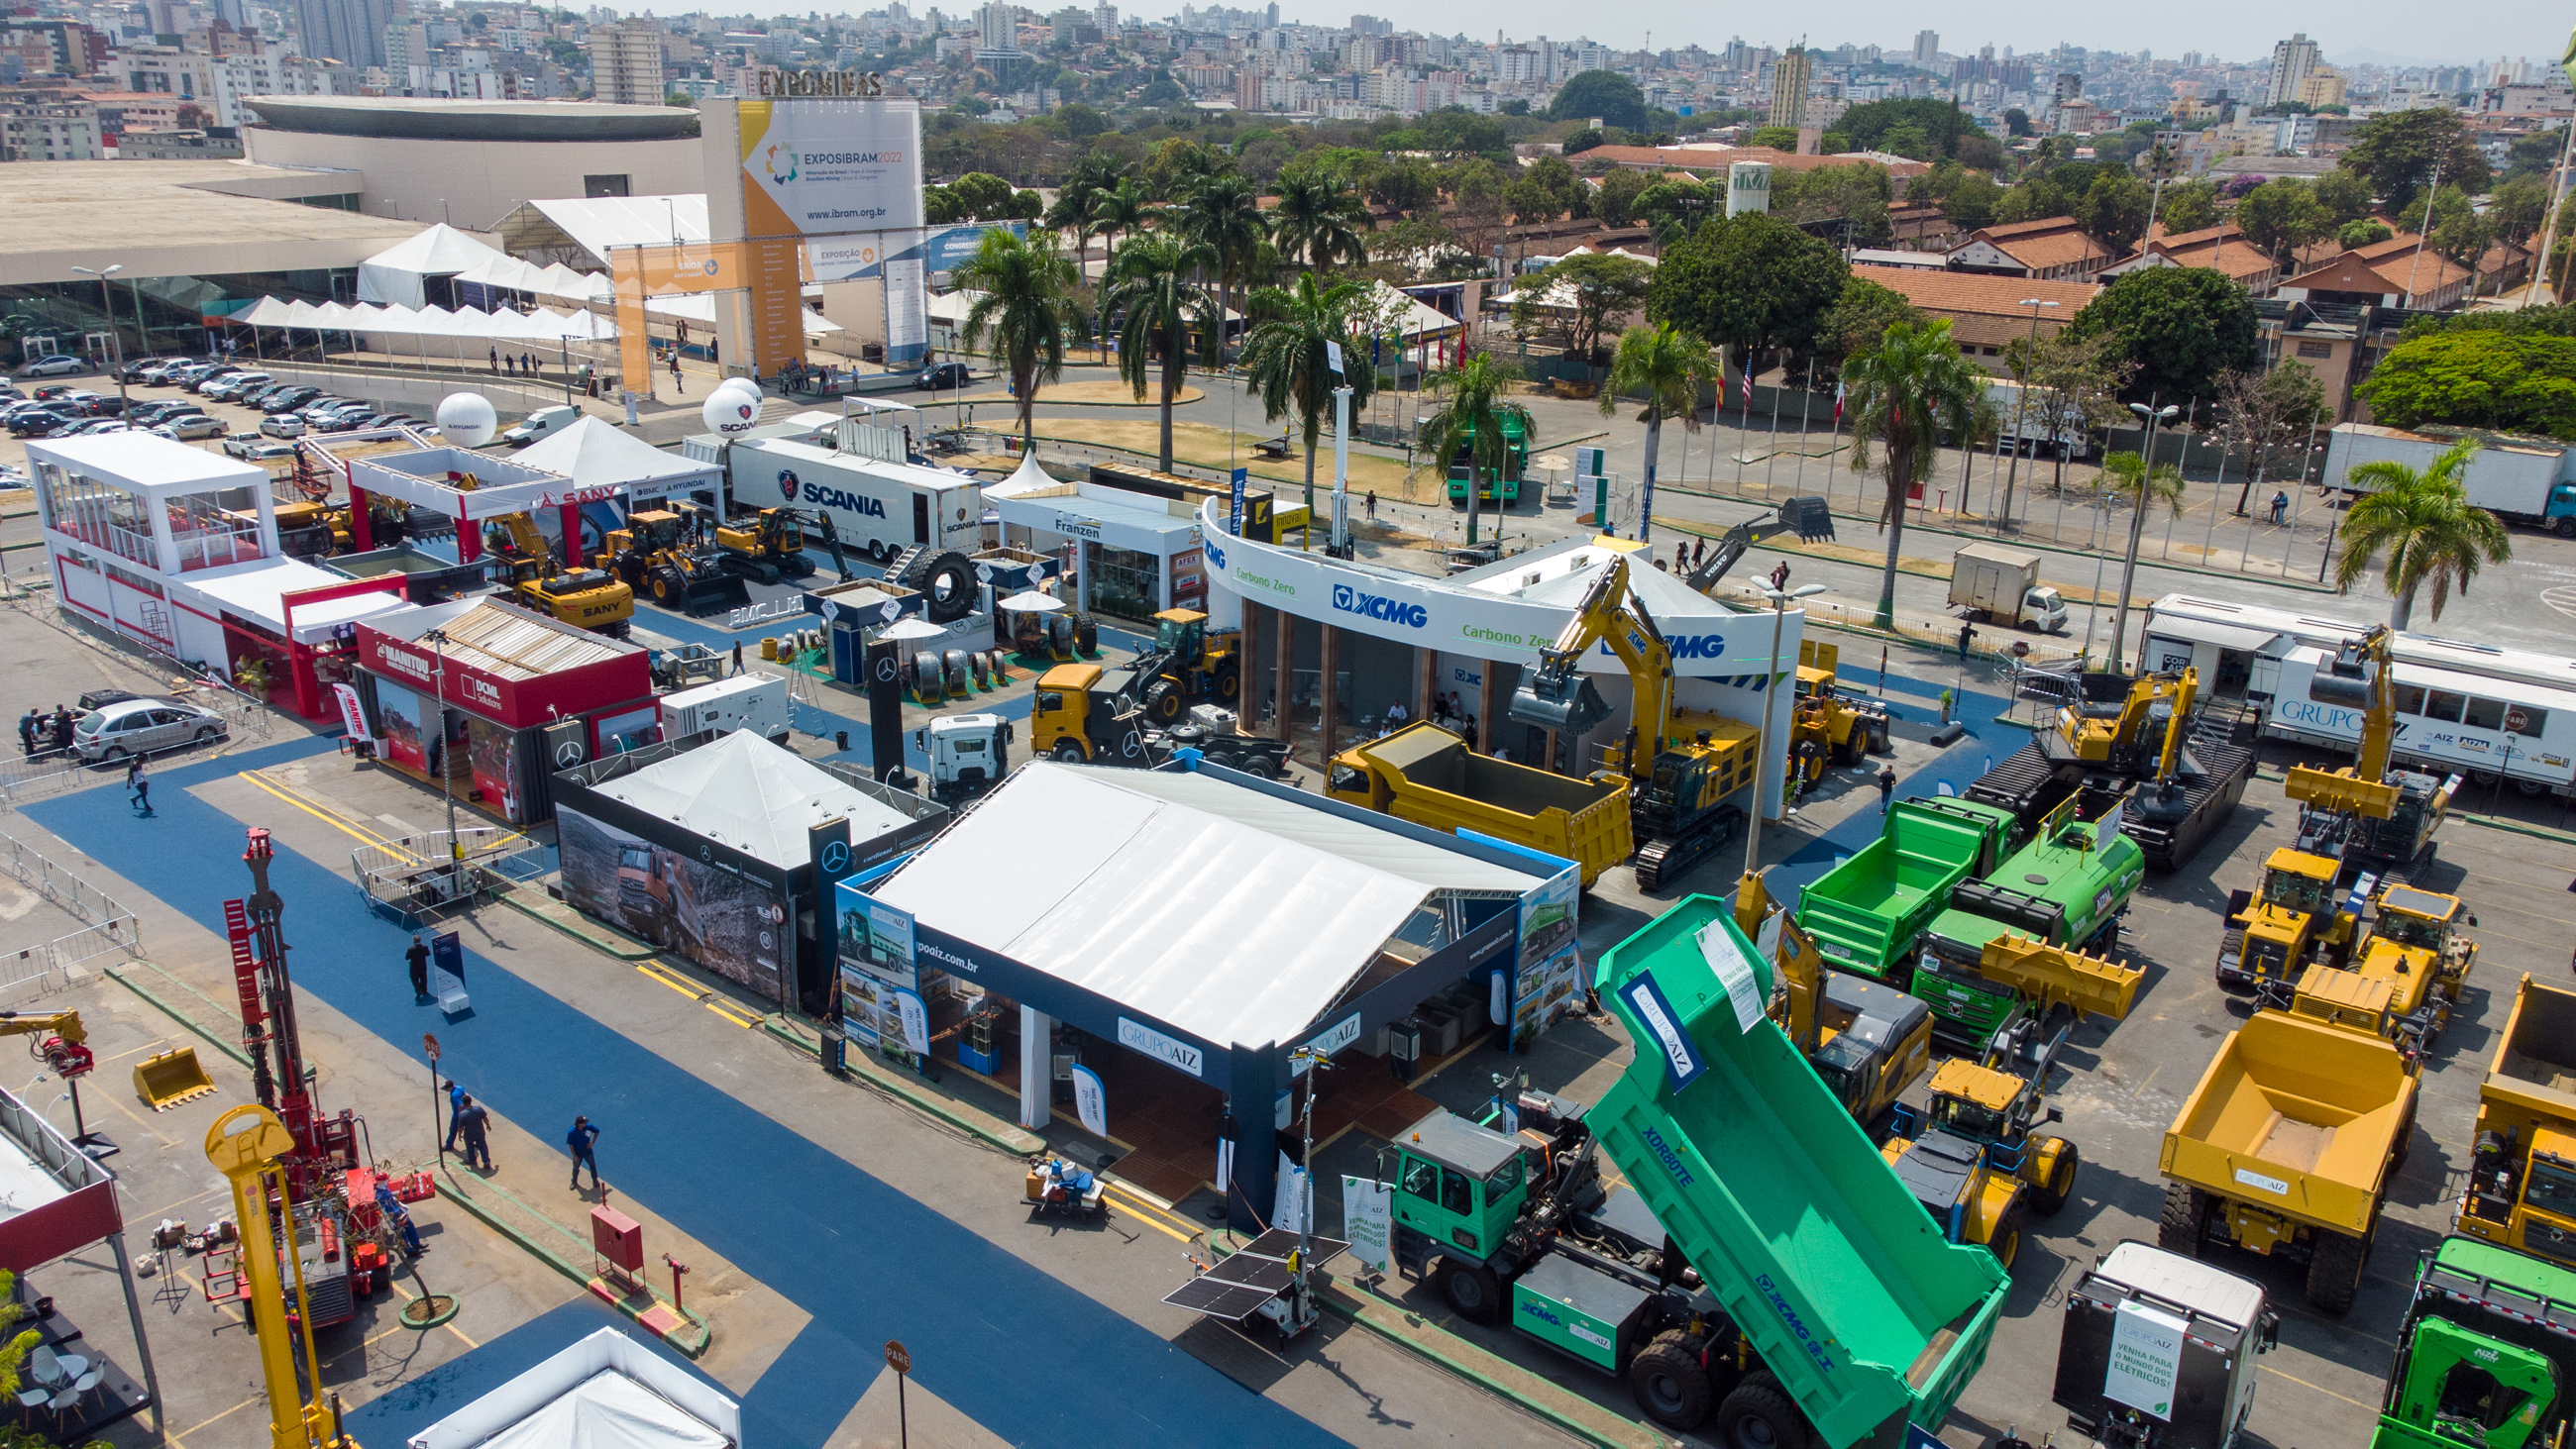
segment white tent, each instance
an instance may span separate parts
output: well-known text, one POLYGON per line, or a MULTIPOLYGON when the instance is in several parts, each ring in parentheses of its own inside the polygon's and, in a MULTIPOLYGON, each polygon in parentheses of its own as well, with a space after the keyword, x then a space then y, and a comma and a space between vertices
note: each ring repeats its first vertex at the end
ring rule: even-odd
POLYGON ((484 1441, 479 1449, 733 1449, 730 1439, 650 1390, 612 1369, 599 1372, 572 1391, 484 1441))
POLYGON ((427 228, 395 246, 362 261, 358 269, 358 299, 363 302, 398 303, 417 307, 426 301, 425 279, 434 276, 453 277, 494 258, 509 260, 504 254, 463 232, 442 223, 427 228))
POLYGON ((1443 337, 1453 334, 1460 326, 1457 320, 1380 280, 1374 286, 1370 306, 1375 316, 1388 322, 1390 332, 1409 346, 1427 337, 1443 337))
POLYGON ((608 265, 613 248, 708 241, 710 236, 706 195, 698 193, 625 197, 534 199, 528 203, 603 266, 608 265))
MULTIPOLYGON (((715 298, 711 293, 646 299, 644 306, 648 313, 655 317, 713 327, 716 319, 715 298)), ((841 326, 810 310, 804 310, 801 318, 804 333, 810 337, 844 330, 841 326)))
POLYGON ((598 417, 584 416, 567 429, 551 434, 517 454, 515 462, 572 478, 579 488, 614 487, 628 492, 631 501, 665 497, 672 492, 696 486, 715 486, 724 470, 655 448, 598 417))
POLYGON ((615 1328, 602 1328, 409 1437, 406 1449, 734 1449, 743 1442, 739 1407, 704 1380, 615 1328))
POLYGON ((910 817, 837 779, 791 751, 741 729, 714 742, 596 786, 599 793, 681 826, 698 835, 785 869, 805 864, 810 858, 809 828, 840 816, 849 818, 852 839, 864 843, 909 825, 910 817))

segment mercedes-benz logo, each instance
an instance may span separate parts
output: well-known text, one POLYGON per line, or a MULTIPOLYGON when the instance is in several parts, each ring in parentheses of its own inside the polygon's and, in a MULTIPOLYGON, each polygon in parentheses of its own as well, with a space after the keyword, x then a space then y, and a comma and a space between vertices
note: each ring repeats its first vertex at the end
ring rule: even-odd
POLYGON ((555 758, 559 766, 569 768, 582 763, 585 753, 584 746, 577 739, 567 739, 558 746, 555 758))
POLYGON ((889 656, 880 658, 877 664, 876 672, 879 679, 888 682, 893 682, 899 677, 899 664, 893 657, 889 656))
POLYGON ((845 842, 834 841, 826 844, 821 854, 821 866, 827 874, 839 874, 848 866, 849 848, 845 842))
POLYGON ((703 862, 712 863, 712 848, 710 844, 702 844, 700 850, 700 857, 703 862))

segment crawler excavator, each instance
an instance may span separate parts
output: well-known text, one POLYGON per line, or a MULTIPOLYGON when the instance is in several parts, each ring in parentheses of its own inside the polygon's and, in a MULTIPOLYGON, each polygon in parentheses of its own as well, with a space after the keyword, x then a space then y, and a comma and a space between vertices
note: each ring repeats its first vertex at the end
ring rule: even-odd
POLYGON ((2201 700, 2196 669, 2178 672, 2129 677, 2102 673, 2083 675, 2081 701, 2063 707, 2052 725, 2034 731, 2033 742, 1970 785, 1966 798, 2011 809, 2027 826, 2049 814, 2065 799, 2083 792, 2132 796, 2121 815, 2121 830, 2139 844, 2151 869, 2179 868, 2239 803, 2255 762, 2248 711, 2239 704, 2201 700))
POLYGON ((1628 587, 1629 546, 1605 539, 1603 546, 1618 545, 1555 642, 1541 649, 1539 667, 1526 673, 1508 708, 1511 718, 1575 739, 1610 715, 1610 708, 1580 671, 1583 658, 1595 645, 1605 645, 1626 665, 1632 685, 1631 725, 1623 739, 1607 748, 1603 772, 1629 779, 1636 886, 1652 892, 1725 844, 1743 824, 1744 810, 1725 801, 1756 781, 1758 732, 1754 727, 1710 714, 1675 709, 1671 649, 1628 587))
POLYGON ((2363 728, 2356 765, 2329 772, 2298 765, 2288 771, 2284 794, 2300 803, 2299 850, 2340 862, 2344 876, 2366 870, 2388 878, 2401 875, 2428 857, 2458 782, 2389 767, 2396 731, 2391 630, 2376 625, 2358 641, 2348 641, 2310 678, 2309 695, 2314 702, 2363 711, 2363 728))
POLYGON ((628 633, 633 613, 633 591, 627 584, 598 569, 558 569, 553 549, 525 512, 500 517, 485 525, 487 549, 499 579, 524 608, 569 624, 621 638, 628 633))

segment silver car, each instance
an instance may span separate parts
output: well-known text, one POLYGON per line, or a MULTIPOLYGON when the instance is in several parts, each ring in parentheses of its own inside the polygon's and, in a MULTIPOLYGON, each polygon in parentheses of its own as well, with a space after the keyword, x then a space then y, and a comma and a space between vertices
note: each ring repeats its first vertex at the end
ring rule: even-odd
POLYGON ((73 748, 85 761, 118 760, 154 754, 191 743, 215 740, 228 732, 223 716, 200 706, 169 699, 145 698, 112 703, 81 718, 75 726, 73 748))

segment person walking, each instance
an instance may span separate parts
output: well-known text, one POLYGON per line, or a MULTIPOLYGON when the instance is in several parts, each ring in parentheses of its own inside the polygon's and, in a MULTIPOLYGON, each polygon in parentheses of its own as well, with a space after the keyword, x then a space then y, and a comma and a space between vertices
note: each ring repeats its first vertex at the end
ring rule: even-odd
POLYGON ((142 817, 153 817, 154 812, 149 800, 149 778, 143 758, 137 755, 130 763, 127 776, 127 785, 130 797, 142 817))
POLYGON ((22 756, 32 757, 35 752, 39 718, 38 711, 31 705, 19 722, 18 728, 21 740, 22 756))
POLYGON ((675 349, 668 355, 669 368, 675 393, 684 395, 679 352, 675 349))
POLYGON ((592 1177, 592 1191, 600 1190, 600 1180, 595 1161, 595 1144, 602 1130, 585 1116, 578 1115, 567 1135, 566 1142, 572 1161, 571 1186, 574 1191, 580 1191, 579 1177, 582 1169, 587 1165, 592 1177))
POLYGON ((445 1150, 452 1152, 459 1150, 458 1143, 462 1127, 462 1119, 468 1096, 457 1081, 451 1079, 446 1082, 450 1113, 449 1127, 445 1142, 445 1150))
POLYGON ((428 999, 429 994, 428 964, 431 958, 431 951, 424 943, 420 935, 415 934, 405 955, 411 982, 414 989, 416 1001, 428 999))
POLYGON ((1957 656, 1960 663, 1964 664, 1975 632, 1972 623, 1962 622, 1957 638, 1957 656))
POLYGON ((1369 490, 1366 495, 1366 518, 1370 521, 1376 521, 1378 501, 1374 490, 1369 490))
POLYGON ((1892 799, 1892 795, 1897 783, 1897 777, 1891 766, 1883 766, 1876 779, 1881 799, 1881 812, 1884 816, 1889 810, 1892 799))
POLYGON ((487 1173, 494 1170, 488 1148, 488 1111, 468 1095, 462 1097, 463 1106, 456 1119, 464 1140, 465 1165, 469 1168, 479 1167, 487 1173))
POLYGON ((489 348, 488 352, 491 372, 496 375, 501 372, 500 359, 496 345, 489 348))
POLYGON ((502 369, 505 376, 515 375, 516 361, 514 357, 504 356, 502 360, 502 369))
POLYGON ((1775 567, 1770 576, 1772 591, 1785 593, 1790 575, 1790 567, 1783 559, 1775 567))
POLYGON ((522 353, 519 360, 521 375, 534 375, 534 360, 531 354, 522 353))
POLYGON ((1704 561, 1706 541, 1704 537, 1694 539, 1692 546, 1692 565, 1695 569, 1704 561))

